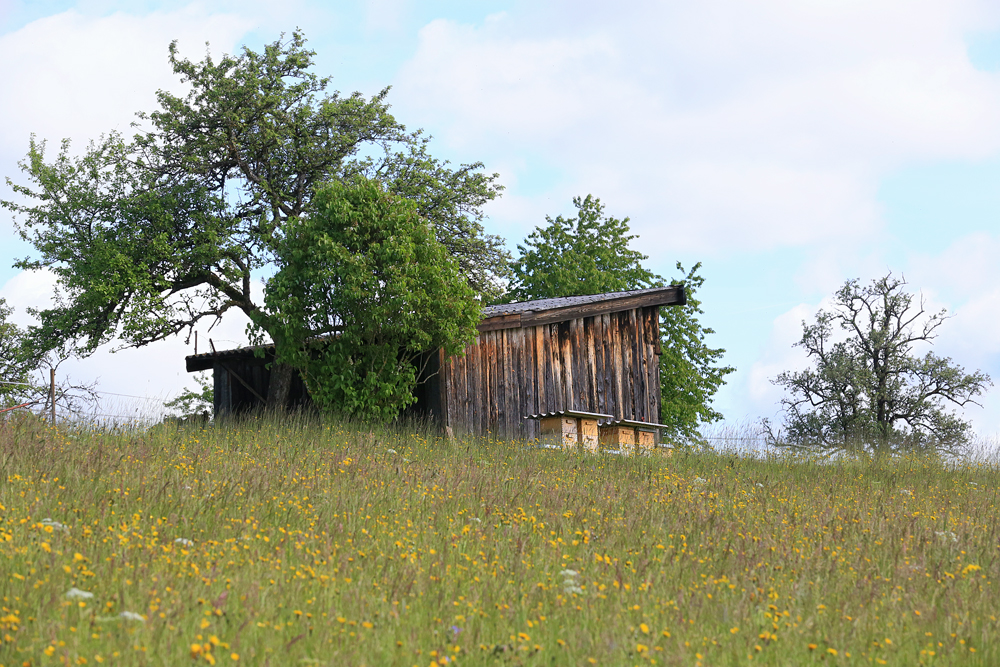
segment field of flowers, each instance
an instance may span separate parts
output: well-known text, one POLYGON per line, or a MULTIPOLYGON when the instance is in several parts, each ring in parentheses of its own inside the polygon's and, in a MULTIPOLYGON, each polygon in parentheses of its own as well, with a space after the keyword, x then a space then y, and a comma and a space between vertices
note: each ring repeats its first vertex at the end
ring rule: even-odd
POLYGON ((999 664, 997 468, 983 463, 956 465, 928 459, 838 462, 713 454, 631 457, 554 452, 512 443, 438 439, 418 434, 260 421, 202 430, 162 426, 143 432, 56 429, 34 419, 0 423, 0 665, 419 665, 622 665, 999 664))

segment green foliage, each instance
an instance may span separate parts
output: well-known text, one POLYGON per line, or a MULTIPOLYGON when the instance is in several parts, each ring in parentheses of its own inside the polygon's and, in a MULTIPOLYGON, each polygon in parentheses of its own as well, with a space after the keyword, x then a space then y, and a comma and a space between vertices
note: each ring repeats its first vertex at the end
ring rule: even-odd
POLYGON ((991 383, 989 376, 979 371, 969 374, 950 360, 928 352, 921 357, 911 354, 915 345, 932 343, 938 328, 947 318, 946 310, 927 314, 922 300, 916 305, 911 294, 904 292, 905 281, 888 275, 863 286, 856 280, 848 280, 836 293, 833 309, 819 311, 814 324, 803 323, 803 335, 797 346, 804 348, 814 367, 800 372, 782 372, 773 382, 790 392, 782 401, 787 416, 785 438, 774 437, 779 443, 833 450, 857 448, 886 452, 921 450, 951 450, 968 442, 971 425, 946 409, 946 405, 961 406, 976 404, 975 400, 991 383))
POLYGON ((535 229, 518 248, 519 256, 512 266, 513 285, 505 297, 508 301, 523 301, 546 298, 585 295, 646 288, 662 284, 662 278, 642 266, 647 256, 628 247, 630 242, 637 237, 629 233, 628 218, 618 219, 605 215, 603 206, 598 198, 588 195, 584 200, 577 196, 572 200, 578 211, 576 218, 546 217, 547 227, 535 229))
MULTIPOLYGON (((629 233, 628 218, 618 219, 606 215, 599 199, 589 195, 583 199, 577 197, 572 201, 579 211, 576 218, 546 217, 549 226, 535 229, 518 248, 520 255, 513 265, 514 284, 507 297, 512 300, 527 300, 633 290, 664 285, 664 279, 641 265, 649 257, 628 247, 637 235, 629 233)), ((702 263, 696 263, 688 273, 678 261, 679 279, 672 280, 670 284, 684 284, 688 304, 661 309, 660 334, 661 422, 669 426, 670 436, 676 439, 697 439, 699 424, 717 421, 723 416, 711 407, 712 396, 724 383, 725 376, 735 371, 733 367, 717 365, 726 351, 707 346, 704 337, 715 332, 700 323, 698 317, 704 313, 695 294, 705 281, 698 273, 702 263)))
POLYGON ((480 162, 453 168, 427 154, 428 138, 408 130, 388 112, 387 89, 368 99, 357 92, 347 97, 328 90, 329 80, 312 73, 313 55, 298 31, 286 42, 276 41, 258 53, 245 48, 242 54, 195 62, 179 57, 175 42, 169 49, 170 65, 190 89, 185 97, 159 91, 159 110, 139 114, 146 130, 129 140, 115 132, 90 145, 81 157, 72 157, 66 141, 54 161, 46 162, 46 143, 32 138, 27 158, 19 164, 31 185, 8 184, 29 203, 1 202, 18 217, 18 231, 37 249, 38 258, 17 263, 23 269, 50 269, 59 278, 56 306, 36 313, 41 325, 33 337, 48 349, 66 347, 88 355, 100 344, 119 336, 127 346, 141 346, 193 328, 203 318, 216 319, 235 307, 259 327, 270 321, 251 291, 252 274, 273 264, 284 225, 308 210, 318 184, 364 176, 379 180, 387 192, 409 198, 465 272, 472 289, 492 299, 506 270, 507 257, 499 238, 483 234, 482 206, 500 193, 496 174, 484 175, 480 162))
POLYGON ((384 427, 356 429, 334 420, 319 423, 284 417, 225 423, 202 430, 156 427, 146 430, 55 429, 32 419, 10 420, 0 431, 0 507, 0 576, 4 664, 158 666, 441 665, 493 667, 677 665, 718 667, 891 665, 988 666, 1000 664, 1000 615, 995 614, 1000 588, 995 489, 1000 485, 999 462, 948 461, 932 457, 855 457, 696 455, 615 456, 524 448, 524 443, 443 438, 384 427), (66 598, 71 587, 94 594, 86 602, 66 598))
POLYGON ((682 278, 672 280, 670 284, 684 284, 687 302, 684 306, 661 308, 661 353, 659 361, 661 396, 661 422, 670 427, 673 437, 690 440, 699 440, 697 429, 699 424, 720 421, 724 416, 712 408, 712 398, 725 381, 725 377, 735 371, 735 367, 719 365, 726 349, 712 348, 706 344, 705 337, 716 332, 712 328, 704 327, 697 318, 704 313, 696 293, 704 283, 704 278, 698 273, 702 263, 696 263, 687 273, 679 261, 676 266, 682 278))
POLYGON ((389 420, 413 400, 421 353, 441 346, 447 354, 458 354, 472 341, 480 315, 480 306, 457 263, 438 240, 412 200, 386 193, 376 182, 360 178, 350 185, 333 183, 319 190, 307 215, 287 223, 275 248, 281 269, 267 284, 266 303, 270 314, 267 326, 275 341, 278 361, 297 367, 319 409, 366 419, 389 420))
POLYGON ((179 418, 188 418, 202 416, 206 413, 211 414, 214 407, 214 389, 213 380, 202 373, 198 373, 194 378, 198 385, 198 389, 186 388, 183 392, 173 399, 164 403, 164 407, 175 412, 179 418))
POLYGON ((6 407, 29 400, 34 392, 31 385, 31 375, 39 369, 43 361, 35 352, 26 332, 8 319, 13 312, 4 299, 0 297, 0 407, 6 407))

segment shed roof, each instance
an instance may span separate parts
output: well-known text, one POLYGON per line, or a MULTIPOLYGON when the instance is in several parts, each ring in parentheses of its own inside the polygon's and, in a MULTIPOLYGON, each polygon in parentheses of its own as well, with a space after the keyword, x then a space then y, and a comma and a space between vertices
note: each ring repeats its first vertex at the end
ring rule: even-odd
POLYGON ((599 294, 544 299, 485 307, 482 311, 483 319, 478 327, 480 332, 502 329, 534 326, 650 306, 677 305, 686 305, 686 294, 683 284, 669 286, 599 294))
MULTIPOLYGON (((650 306, 683 305, 687 302, 683 284, 670 286, 599 294, 544 299, 490 306, 482 309, 482 320, 478 326, 480 332, 545 324, 650 306)), ((212 369, 214 361, 251 355, 260 348, 268 352, 273 350, 273 344, 202 353, 185 357, 187 372, 212 369)))

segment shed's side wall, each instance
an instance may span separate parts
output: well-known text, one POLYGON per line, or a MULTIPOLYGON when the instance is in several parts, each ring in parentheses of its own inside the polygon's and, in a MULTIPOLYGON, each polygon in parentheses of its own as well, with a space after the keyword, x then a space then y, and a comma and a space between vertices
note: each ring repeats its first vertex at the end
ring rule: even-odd
POLYGON ((462 357, 454 357, 444 360, 441 385, 441 409, 444 423, 458 433, 488 434, 503 438, 535 438, 539 435, 537 422, 523 419, 527 415, 560 410, 575 410, 611 414, 618 418, 658 422, 660 402, 658 355, 659 307, 649 307, 538 326, 482 332, 462 357))

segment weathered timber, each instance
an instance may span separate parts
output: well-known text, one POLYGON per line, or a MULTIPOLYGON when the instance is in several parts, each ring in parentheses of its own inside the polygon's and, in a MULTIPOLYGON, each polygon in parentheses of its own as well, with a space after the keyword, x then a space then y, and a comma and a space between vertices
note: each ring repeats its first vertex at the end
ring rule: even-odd
MULTIPOLYGON (((485 307, 476 338, 461 355, 446 357, 441 350, 430 350, 420 358, 420 376, 411 413, 433 420, 445 431, 508 438, 537 438, 540 433, 538 420, 524 420, 525 415, 570 411, 608 414, 620 419, 656 423, 660 418, 659 355, 659 324, 660 306, 685 304, 684 287, 672 286, 625 292, 550 299, 485 307)), ((273 345, 192 355, 186 358, 188 371, 214 369, 216 415, 241 413, 263 406, 272 379, 273 345)), ((290 392, 289 403, 307 404, 309 398, 301 378, 296 373, 290 392)))

